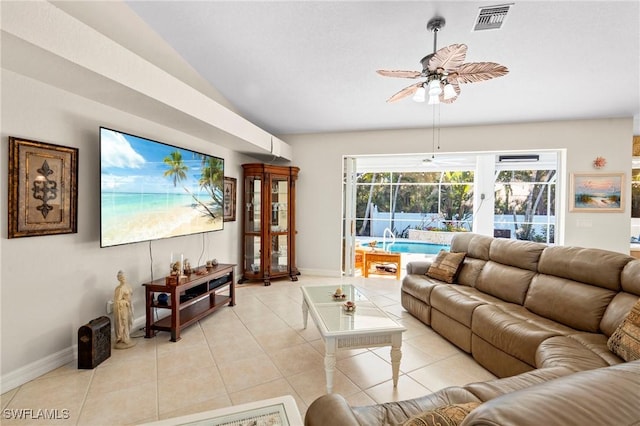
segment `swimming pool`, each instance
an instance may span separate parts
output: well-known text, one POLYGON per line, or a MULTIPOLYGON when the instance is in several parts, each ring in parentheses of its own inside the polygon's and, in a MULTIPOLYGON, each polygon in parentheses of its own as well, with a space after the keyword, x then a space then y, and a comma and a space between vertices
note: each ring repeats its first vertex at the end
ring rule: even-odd
MULTIPOLYGON (((395 240, 397 241, 387 249, 391 252, 410 253, 437 254, 443 249, 448 251, 450 247, 449 245, 442 245, 422 242, 416 241, 399 241, 395 240)), ((382 242, 378 242, 376 247, 382 249, 382 242)), ((366 243, 362 244, 366 246, 366 243)), ((389 244, 387 242, 387 247, 389 244)))

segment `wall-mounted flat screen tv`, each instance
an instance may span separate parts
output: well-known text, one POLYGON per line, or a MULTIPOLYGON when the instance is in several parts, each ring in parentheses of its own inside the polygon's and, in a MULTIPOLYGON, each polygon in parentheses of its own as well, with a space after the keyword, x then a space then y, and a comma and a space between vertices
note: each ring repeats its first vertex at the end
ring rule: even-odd
POLYGON ((106 247, 220 230, 223 228, 223 199, 224 159, 106 128, 100 126, 100 156, 101 226, 100 241, 101 247, 106 247))

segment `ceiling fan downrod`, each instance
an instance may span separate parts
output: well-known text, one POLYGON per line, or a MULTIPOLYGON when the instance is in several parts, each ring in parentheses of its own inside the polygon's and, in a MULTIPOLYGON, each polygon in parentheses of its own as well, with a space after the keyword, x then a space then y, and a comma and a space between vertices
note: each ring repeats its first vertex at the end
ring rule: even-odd
POLYGON ((433 32, 434 34, 434 43, 433 52, 435 53, 437 50, 437 35, 438 31, 444 27, 446 22, 444 18, 442 17, 435 17, 431 19, 430 19, 427 24, 427 29, 433 32))

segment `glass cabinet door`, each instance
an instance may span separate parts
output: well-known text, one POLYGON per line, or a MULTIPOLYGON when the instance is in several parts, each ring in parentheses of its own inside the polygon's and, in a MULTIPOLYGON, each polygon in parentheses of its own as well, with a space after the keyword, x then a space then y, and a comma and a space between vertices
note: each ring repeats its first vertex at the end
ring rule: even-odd
POLYGON ((245 198, 244 196, 245 204, 244 208, 245 210, 245 222, 244 226, 245 232, 261 232, 261 189, 262 181, 259 176, 249 176, 245 178, 245 198))
POLYGON ((289 181, 287 176, 273 176, 271 180, 271 211, 270 226, 271 240, 269 266, 271 274, 284 273, 288 272, 289 268, 288 261, 288 229, 289 219, 288 215, 289 181))
POLYGON ((245 235, 244 240, 244 269, 245 273, 258 274, 261 270, 261 235, 245 235))
POLYGON ((272 233, 288 232, 288 187, 289 185, 287 177, 273 177, 271 185, 271 219, 270 224, 272 233))
POLYGON ((271 250, 270 269, 271 273, 288 272, 288 234, 276 234, 271 236, 271 250))

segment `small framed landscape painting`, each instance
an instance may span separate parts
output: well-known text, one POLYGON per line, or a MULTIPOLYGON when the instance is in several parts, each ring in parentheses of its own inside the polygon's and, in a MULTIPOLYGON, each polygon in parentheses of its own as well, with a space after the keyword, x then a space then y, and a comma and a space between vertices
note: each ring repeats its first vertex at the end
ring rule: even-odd
POLYGON ((624 173, 572 173, 570 181, 570 211, 577 212, 623 212, 624 208, 624 173))

